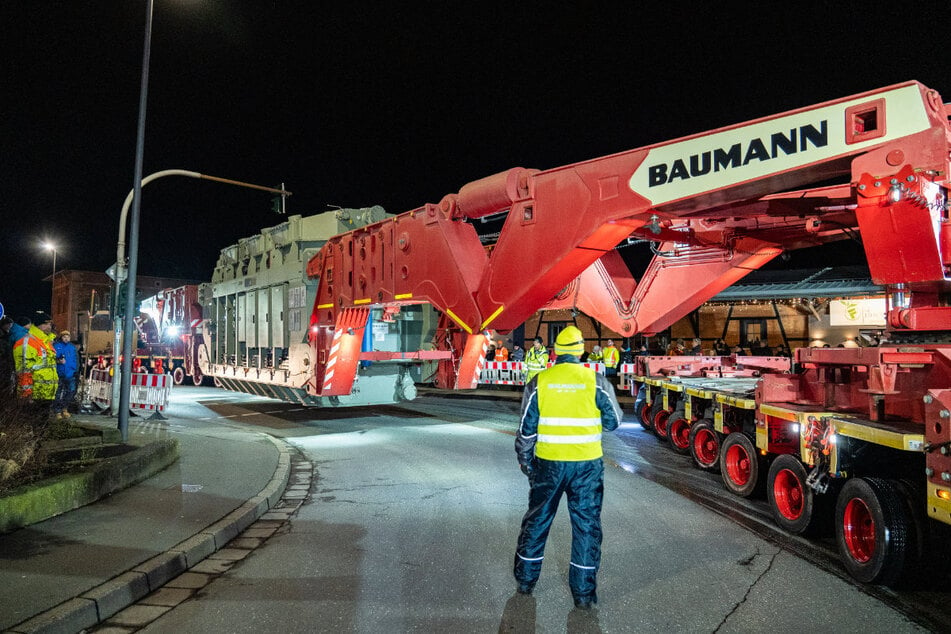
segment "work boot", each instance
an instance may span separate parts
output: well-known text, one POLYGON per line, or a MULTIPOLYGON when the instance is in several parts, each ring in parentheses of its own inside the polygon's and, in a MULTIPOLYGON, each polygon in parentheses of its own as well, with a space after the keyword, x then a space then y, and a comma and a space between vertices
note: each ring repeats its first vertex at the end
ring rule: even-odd
POLYGON ((62 413, 62 417, 65 419, 67 419, 71 418, 71 416, 69 412, 67 411, 63 411, 62 413))
POLYGON ((597 603, 597 598, 596 594, 591 596, 583 596, 585 597, 578 596, 574 597, 574 604, 577 609, 586 610, 591 609, 593 605, 597 603))
POLYGON ((531 595, 535 584, 533 583, 519 582, 517 589, 518 594, 527 595, 531 595))

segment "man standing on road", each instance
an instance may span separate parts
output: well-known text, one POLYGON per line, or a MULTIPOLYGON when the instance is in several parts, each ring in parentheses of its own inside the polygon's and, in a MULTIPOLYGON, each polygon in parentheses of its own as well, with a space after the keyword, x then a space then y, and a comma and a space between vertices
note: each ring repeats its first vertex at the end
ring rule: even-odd
POLYGON ((597 602, 596 578, 600 563, 602 534, 600 518, 603 498, 602 430, 611 432, 618 427, 622 414, 613 387, 605 377, 581 365, 579 359, 584 349, 583 335, 575 326, 568 326, 559 333, 555 343, 556 361, 554 366, 541 372, 527 385, 522 402, 522 418, 516 438, 516 451, 521 470, 528 476, 531 485, 529 507, 523 519, 514 562, 514 574, 520 594, 531 594, 540 575, 546 541, 562 495, 566 495, 572 528, 572 545, 568 582, 577 608, 587 609, 597 602))
POLYGON ((544 345, 542 338, 537 335, 534 339, 532 348, 527 351, 524 361, 525 373, 525 381, 526 385, 541 371, 546 369, 548 362, 548 352, 544 345))

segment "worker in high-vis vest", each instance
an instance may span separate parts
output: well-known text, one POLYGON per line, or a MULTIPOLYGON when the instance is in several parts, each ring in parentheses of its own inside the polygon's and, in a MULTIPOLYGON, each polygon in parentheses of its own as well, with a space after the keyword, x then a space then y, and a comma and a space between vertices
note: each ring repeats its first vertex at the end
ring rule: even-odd
POLYGON ((555 343, 556 361, 554 366, 539 373, 526 387, 522 402, 522 415, 516 439, 516 452, 521 470, 528 476, 530 484, 529 508, 523 518, 514 563, 514 574, 519 594, 531 594, 540 575, 546 541, 562 495, 566 495, 572 528, 572 542, 568 581, 576 608, 587 609, 597 602, 596 577, 600 564, 602 533, 600 517, 603 497, 602 431, 613 431, 618 427, 622 414, 613 386, 605 377, 581 365, 579 359, 584 350, 583 336, 575 326, 568 326, 559 333, 555 343))
POLYGON ((14 364, 17 377, 17 389, 19 397, 30 400, 39 408, 41 416, 47 416, 56 394, 58 385, 56 354, 52 345, 53 335, 51 334, 52 320, 46 313, 37 313, 26 334, 15 343, 13 349, 14 364))
POLYGON ((546 369, 549 360, 548 356, 548 352, 541 337, 536 335, 533 342, 533 346, 527 350, 523 363, 525 371, 525 384, 527 385, 537 374, 546 369))

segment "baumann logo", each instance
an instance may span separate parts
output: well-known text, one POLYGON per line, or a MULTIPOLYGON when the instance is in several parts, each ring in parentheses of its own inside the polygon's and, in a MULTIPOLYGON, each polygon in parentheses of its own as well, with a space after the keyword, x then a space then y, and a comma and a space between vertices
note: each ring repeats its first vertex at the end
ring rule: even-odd
POLYGON ((718 148, 671 161, 653 165, 648 168, 648 186, 653 187, 668 184, 678 180, 683 180, 745 166, 754 161, 764 162, 782 155, 790 155, 809 150, 810 146, 817 148, 828 146, 828 120, 822 120, 816 125, 809 124, 790 129, 787 136, 786 131, 773 133, 767 137, 754 138, 744 143, 736 143, 727 148, 718 148))

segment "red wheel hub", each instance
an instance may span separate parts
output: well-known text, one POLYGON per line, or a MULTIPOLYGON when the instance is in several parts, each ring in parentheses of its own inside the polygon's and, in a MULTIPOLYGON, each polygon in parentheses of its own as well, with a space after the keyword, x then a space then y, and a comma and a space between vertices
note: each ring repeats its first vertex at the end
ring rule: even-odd
POLYGON ((668 425, 667 425, 670 414, 671 413, 665 410, 660 410, 655 416, 653 424, 655 430, 659 436, 666 437, 668 433, 668 425))
POLYGON ((686 449, 689 445, 689 435, 690 427, 686 420, 682 418, 678 418, 669 424, 668 433, 670 440, 675 446, 681 449, 686 449))
POLYGON ((731 481, 737 485, 742 486, 748 483, 751 475, 751 460, 749 455, 745 449, 738 445, 733 445, 726 451, 725 460, 727 473, 731 481))
POLYGON ((858 498, 853 498, 847 503, 843 518, 843 533, 845 542, 851 556, 856 562, 865 563, 871 559, 875 551, 875 524, 871 513, 864 501, 858 498))
POLYGON ((774 499, 777 510, 788 520, 796 520, 802 515, 804 507, 804 492, 799 478, 789 469, 783 469, 776 474, 773 489, 774 499))
POLYGON ((716 435, 710 429, 702 429, 697 431, 694 438, 694 451, 697 459, 706 465, 711 465, 716 461, 719 451, 719 446, 716 435))

